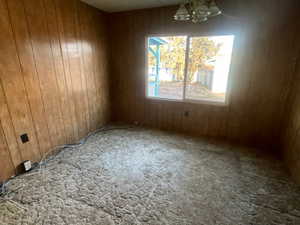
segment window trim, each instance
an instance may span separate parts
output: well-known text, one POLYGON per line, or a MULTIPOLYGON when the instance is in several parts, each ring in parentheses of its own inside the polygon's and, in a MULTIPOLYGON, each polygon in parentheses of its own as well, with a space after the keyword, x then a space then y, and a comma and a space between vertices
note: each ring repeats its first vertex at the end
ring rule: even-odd
POLYGON ((231 76, 233 68, 233 62, 235 51, 235 47, 237 40, 237 34, 233 33, 217 34, 210 33, 198 34, 179 33, 173 34, 149 34, 145 36, 145 48, 144 46, 145 54, 145 95, 146 99, 153 101, 162 101, 171 102, 184 103, 201 104, 219 106, 229 106, 229 100, 231 89, 231 76), (201 99, 195 100, 197 99, 190 99, 186 98, 186 76, 188 69, 188 61, 190 46, 190 39, 194 37, 207 37, 209 36, 234 36, 234 40, 231 55, 231 61, 228 76, 227 84, 226 88, 225 101, 223 102, 201 99), (186 41, 185 60, 183 88, 183 99, 173 99, 158 97, 154 97, 148 96, 148 39, 151 37, 167 37, 170 36, 185 36, 187 37, 186 41))

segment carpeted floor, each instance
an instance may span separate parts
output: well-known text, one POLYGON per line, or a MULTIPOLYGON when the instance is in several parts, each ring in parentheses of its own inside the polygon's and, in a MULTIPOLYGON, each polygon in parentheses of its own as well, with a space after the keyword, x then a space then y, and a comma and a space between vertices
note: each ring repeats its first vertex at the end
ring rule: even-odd
POLYGON ((88 225, 92 224, 99 225, 125 224, 158 225, 231 225, 248 224, 275 225, 300 224, 300 188, 291 182, 283 166, 279 161, 261 153, 255 153, 256 150, 231 145, 211 140, 198 139, 154 130, 139 128, 124 130, 117 130, 99 133, 89 138, 86 144, 72 149, 66 149, 56 156, 49 159, 42 170, 36 170, 12 180, 8 185, 10 193, 0 203, 0 224, 20 224, 33 225, 48 224, 88 225))

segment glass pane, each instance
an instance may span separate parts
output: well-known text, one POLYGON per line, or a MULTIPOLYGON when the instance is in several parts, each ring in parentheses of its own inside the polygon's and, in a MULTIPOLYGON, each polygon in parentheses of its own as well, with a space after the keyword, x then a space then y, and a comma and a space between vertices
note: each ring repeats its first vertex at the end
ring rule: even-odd
POLYGON ((150 97, 162 98, 167 99, 178 99, 182 100, 183 98, 184 73, 186 44, 187 36, 170 36, 168 37, 152 37, 148 38, 148 63, 147 86, 147 95, 150 97))
POLYGON ((230 68, 234 37, 233 35, 229 35, 225 36, 196 37, 190 39, 189 63, 188 66, 186 86, 186 99, 199 100, 218 102, 225 102, 225 99, 227 90, 228 76, 230 68))

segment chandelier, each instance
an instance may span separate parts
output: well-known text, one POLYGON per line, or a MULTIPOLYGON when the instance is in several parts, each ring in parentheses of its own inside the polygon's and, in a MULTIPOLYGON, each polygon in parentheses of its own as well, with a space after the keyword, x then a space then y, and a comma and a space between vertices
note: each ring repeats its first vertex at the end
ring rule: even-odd
POLYGON ((191 21, 195 23, 198 23, 203 22, 208 20, 208 18, 216 16, 221 14, 222 12, 218 7, 216 4, 215 0, 187 0, 186 3, 182 3, 173 18, 177 21, 191 21))

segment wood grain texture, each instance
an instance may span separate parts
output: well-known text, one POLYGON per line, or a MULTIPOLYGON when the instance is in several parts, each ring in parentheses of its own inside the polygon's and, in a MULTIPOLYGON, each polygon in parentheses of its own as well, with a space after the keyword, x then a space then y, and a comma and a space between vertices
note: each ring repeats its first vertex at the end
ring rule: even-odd
POLYGON ((177 7, 167 7, 110 14, 111 63, 112 115, 114 121, 137 122, 145 125, 168 130, 173 130, 199 136, 207 136, 227 138, 235 141, 270 148, 277 148, 275 140, 279 138, 285 102, 289 91, 288 85, 292 77, 290 68, 294 53, 291 43, 295 36, 295 29, 288 24, 289 13, 293 7, 292 1, 278 1, 278 4, 273 4, 269 0, 260 1, 259 6, 267 10, 262 13, 259 9, 252 11, 242 4, 231 4, 239 9, 230 11, 234 12, 242 12, 242 14, 221 16, 214 18, 203 24, 182 23, 173 21, 173 16, 176 11, 177 7), (229 105, 224 107, 204 104, 196 104, 170 101, 152 100, 145 98, 145 36, 156 35, 192 34, 203 35, 232 34, 236 35, 231 71, 229 105), (184 116, 184 111, 189 111, 189 117, 184 116))
POLYGON ((0 182, 8 178, 15 173, 15 169, 24 160, 38 161, 44 154, 59 145, 74 142, 108 121, 109 106, 108 101, 108 44, 105 14, 77 0, 60 1, 56 0, 0 0, 0 26, 2 34, 0 38, 0 138, 0 182), (30 141, 24 144, 20 141, 20 135, 28 133, 30 141))
POLYGON ((11 157, 10 153, 8 150, 7 142, 6 142, 3 130, 1 125, 0 130, 0 159, 4 161, 2 162, 6 162, 2 164, 1 163, 1 167, 0 180, 3 180, 10 176, 14 175, 15 174, 15 170, 11 157))
MULTIPOLYGON (((290 171, 296 181, 300 184, 300 121, 300 66, 300 18, 297 14, 293 19, 295 27, 297 27, 298 34, 294 41, 290 43, 294 48, 294 50, 297 54, 297 57, 294 58, 291 68, 294 72, 294 76, 292 81, 290 85, 291 91, 287 102, 286 103, 284 121, 282 129, 281 147, 282 153, 285 159, 286 164, 290 171)), ((300 8, 300 2, 299 5, 300 8)))
POLYGON ((0 67, 2 71, 1 76, 1 80, 6 100, 15 132, 18 134, 28 133, 31 138, 31 142, 29 143, 22 144, 20 138, 17 138, 21 157, 22 160, 29 159, 36 161, 41 157, 39 150, 39 147, 35 132, 28 102, 28 98, 23 80, 19 57, 16 46, 12 28, 10 22, 6 1, 0 1, 1 19, 0 27, 2 32, 7 35, 0 35, 0 49, 1 53, 0 60, 0 67))

